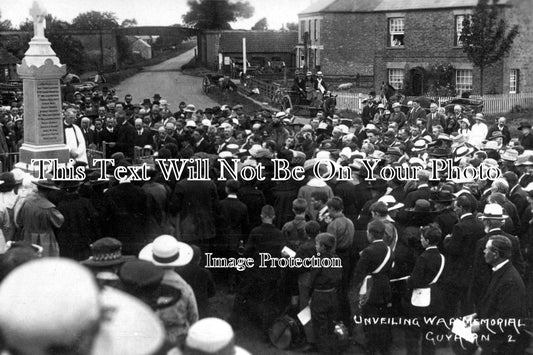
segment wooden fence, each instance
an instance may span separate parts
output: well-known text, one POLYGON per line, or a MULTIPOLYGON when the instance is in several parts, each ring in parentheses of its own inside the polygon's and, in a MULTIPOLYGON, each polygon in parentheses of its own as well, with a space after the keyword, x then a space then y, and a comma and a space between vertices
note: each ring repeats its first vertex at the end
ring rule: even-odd
MULTIPOLYGON (((520 109, 533 108, 533 93, 520 93, 516 94, 485 95, 482 97, 473 94, 471 98, 483 100, 484 104, 483 112, 487 114, 504 114, 516 109, 520 109)), ((337 97, 337 108, 341 110, 346 109, 356 111, 362 110, 362 101, 367 95, 359 93, 334 92, 337 97)), ((434 100, 439 104, 446 101, 456 98, 457 97, 427 97, 434 100)), ((410 96, 406 99, 412 99, 410 96)))

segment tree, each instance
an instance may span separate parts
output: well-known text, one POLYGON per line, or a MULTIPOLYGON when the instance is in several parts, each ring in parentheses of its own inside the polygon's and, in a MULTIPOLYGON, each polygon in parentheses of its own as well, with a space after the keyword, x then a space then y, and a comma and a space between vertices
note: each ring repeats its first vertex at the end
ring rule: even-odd
POLYGON ((500 60, 506 54, 510 51, 514 40, 518 33, 518 25, 514 25, 506 35, 507 27, 505 21, 501 18, 497 0, 493 0, 491 5, 489 5, 489 0, 479 0, 471 16, 464 16, 462 31, 460 37, 464 51, 475 66, 479 68, 480 72, 480 95, 483 96, 483 82, 484 70, 500 60))
MULTIPOLYGON (((45 16, 46 24, 46 30, 51 32, 64 30, 68 29, 72 26, 67 22, 60 20, 52 15, 53 14, 49 14, 45 16)), ((33 32, 33 21, 27 17, 26 20, 19 25, 19 30, 27 32, 33 32)))
POLYGON ((286 29, 289 31, 298 31, 298 24, 296 23, 286 23, 286 29))
POLYGON ((122 27, 130 27, 137 26, 138 24, 136 19, 134 18, 132 19, 126 19, 122 21, 121 26, 122 27))
POLYGON ((9 31, 13 30, 12 24, 10 20, 1 20, 1 11, 0 13, 0 31, 9 31))
POLYGON ((119 27, 118 20, 114 13, 110 12, 106 12, 90 11, 91 12, 82 13, 72 20, 72 27, 76 29, 90 30, 111 29, 119 27))
POLYGON ((256 22, 256 23, 251 29, 251 30, 255 30, 262 31, 268 30, 268 25, 267 20, 265 17, 256 22))
POLYGON ((230 23, 235 21, 240 18, 249 18, 253 15, 254 9, 247 1, 230 2, 230 0, 188 0, 187 4, 189 5, 190 10, 183 17, 184 23, 199 29, 212 29, 216 30, 231 29, 230 23))

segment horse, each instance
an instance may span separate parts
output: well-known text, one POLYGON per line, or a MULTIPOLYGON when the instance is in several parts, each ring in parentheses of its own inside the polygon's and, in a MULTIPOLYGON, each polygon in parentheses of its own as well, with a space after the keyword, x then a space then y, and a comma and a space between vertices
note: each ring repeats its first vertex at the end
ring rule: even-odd
POLYGON ((324 95, 322 103, 322 107, 326 116, 333 116, 335 112, 336 104, 337 104, 336 99, 337 95, 332 95, 330 91, 324 95))
POLYGON ((383 81, 381 85, 380 90, 381 103, 382 103, 390 110, 393 102, 398 102, 403 104, 403 102, 405 98, 405 96, 403 95, 389 83, 383 81))

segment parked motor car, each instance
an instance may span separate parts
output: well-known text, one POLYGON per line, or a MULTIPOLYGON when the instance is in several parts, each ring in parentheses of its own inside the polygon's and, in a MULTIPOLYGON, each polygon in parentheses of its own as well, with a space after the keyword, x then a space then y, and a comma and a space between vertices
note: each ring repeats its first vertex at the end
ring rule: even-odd
POLYGON ((450 114, 454 112, 454 107, 459 104, 462 108, 462 112, 470 119, 477 113, 482 113, 484 105, 483 100, 479 99, 461 98, 456 98, 440 103, 445 109, 446 114, 450 114))

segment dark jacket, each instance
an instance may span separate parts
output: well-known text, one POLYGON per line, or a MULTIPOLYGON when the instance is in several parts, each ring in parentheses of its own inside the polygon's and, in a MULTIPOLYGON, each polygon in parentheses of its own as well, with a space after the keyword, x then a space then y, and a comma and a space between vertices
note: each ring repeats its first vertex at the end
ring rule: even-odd
POLYGON ((405 207, 407 208, 411 208, 415 206, 415 202, 420 199, 422 199, 429 200, 431 196, 431 192, 429 186, 425 185, 427 186, 419 187, 418 189, 407 194, 405 201, 405 207))
POLYGON ((412 291, 417 288, 424 288, 431 287, 431 304, 423 311, 427 314, 440 314, 443 310, 443 293, 441 287, 442 273, 434 284, 430 285, 439 272, 443 260, 439 251, 436 247, 427 248, 417 259, 416 263, 410 277, 407 281, 408 288, 412 291))
POLYGON ((476 248, 473 258, 473 271, 471 288, 469 295, 471 298, 471 302, 479 308, 483 297, 487 291, 491 280, 491 266, 486 263, 484 257, 484 249, 490 237, 494 235, 504 235, 512 242, 512 255, 510 260, 520 275, 524 275, 525 270, 525 266, 520 247, 520 243, 517 237, 506 233, 499 229, 495 229, 490 231, 482 238, 477 241, 476 248))
MULTIPOLYGON (((522 279, 512 263, 508 262, 495 272, 491 271, 491 276, 490 283, 479 304, 478 314, 478 318, 485 321, 489 319, 493 320, 494 322, 498 319, 508 320, 515 319, 517 323, 526 316, 526 302, 527 298, 525 287, 522 279)), ((484 353, 505 354, 522 354, 525 348, 524 329, 518 329, 521 334, 517 334, 517 331, 513 325, 501 327, 497 326, 491 326, 489 331, 486 322, 481 324, 480 335, 486 335, 489 340, 480 344, 484 353)))
POLYGON ((381 271, 376 274, 372 274, 384 261, 389 249, 383 240, 377 240, 372 243, 361 252, 359 261, 357 263, 351 282, 351 284, 356 286, 361 284, 364 279, 368 275, 372 275, 372 288, 367 303, 369 304, 384 305, 390 302, 392 297, 389 279, 389 275, 391 270, 394 258, 391 250, 391 256, 381 271))
POLYGON ((115 148, 117 152, 122 152, 126 157, 130 158, 134 158, 134 144, 136 132, 135 128, 128 122, 126 122, 118 126, 117 129, 116 144, 115 148))
POLYGON ((447 261, 445 274, 443 282, 453 285, 457 287, 466 289, 471 279, 473 263, 473 257, 477 243, 484 235, 484 226, 482 222, 470 214, 461 218, 458 223, 454 226, 450 237, 444 239, 443 244, 444 249, 443 251, 447 261))
POLYGON ((492 136, 493 132, 495 132, 500 131, 504 137, 503 138, 503 145, 505 146, 509 143, 511 139, 511 135, 508 127, 506 126, 502 126, 504 127, 500 130, 497 124, 496 124, 489 128, 486 139, 490 139, 492 136))
POLYGON ((249 232, 248 207, 236 198, 232 197, 228 197, 220 202, 220 209, 222 216, 224 219, 223 227, 224 249, 228 249, 232 251, 236 251, 240 240, 245 240, 249 232))

